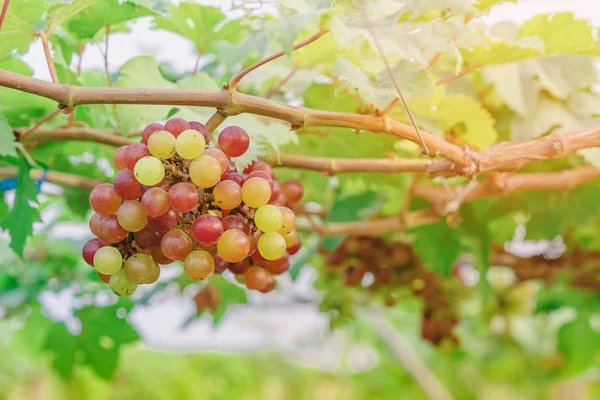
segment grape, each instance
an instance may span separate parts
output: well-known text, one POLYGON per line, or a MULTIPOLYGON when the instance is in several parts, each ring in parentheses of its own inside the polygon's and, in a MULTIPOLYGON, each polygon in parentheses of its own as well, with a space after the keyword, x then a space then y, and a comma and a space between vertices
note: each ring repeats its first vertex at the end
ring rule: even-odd
POLYGON ((94 266, 94 255, 96 254, 97 250, 101 248, 110 245, 106 241, 100 238, 95 238, 90 240, 83 246, 82 251, 82 255, 86 263, 90 265, 90 266, 94 266))
POLYGON ((238 157, 244 154, 249 147, 250 141, 249 135, 242 128, 235 126, 231 126, 222 130, 218 137, 218 142, 219 146, 228 157, 238 157))
POLYGON ((272 186, 271 184, 272 193, 268 203, 271 204, 276 201, 276 200, 281 193, 281 187, 280 183, 276 180, 274 180, 272 186))
POLYGON ((246 181, 250 179, 255 177, 259 177, 267 181, 268 182, 271 189, 273 191, 274 180, 273 179, 269 174, 263 171, 252 171, 245 179, 246 181))
POLYGON ((143 130, 141 139, 141 143, 148 145, 149 139, 152 134, 158 131, 164 130, 165 126, 160 123, 154 122, 150 124, 143 130))
POLYGON ((190 252, 184 261, 184 272, 189 278, 195 281, 201 281, 206 279, 213 274, 215 267, 215 261, 212 255, 203 250, 196 250, 191 252, 190 252))
POLYGON ((191 160, 196 158, 200 156, 204 151, 206 144, 204 136, 199 132, 192 129, 182 131, 176 140, 176 148, 177 154, 184 159, 191 160))
POLYGON ((124 154, 128 146, 129 145, 125 145, 118 148, 113 155, 113 164, 115 168, 119 171, 124 169, 128 167, 127 166, 125 162, 125 159, 124 154))
POLYGON ((157 263, 149 256, 145 254, 134 254, 125 261, 124 268, 127 278, 131 282, 137 284, 150 284, 155 282, 158 280, 160 273, 160 269, 157 263))
POLYGON ((156 247, 151 250, 151 256, 157 263, 161 265, 165 265, 172 264, 174 261, 165 256, 162 252, 160 248, 161 247, 156 247))
POLYGON ((100 237, 102 236, 101 229, 101 225, 103 217, 101 214, 96 213, 90 218, 89 225, 90 230, 96 237, 100 237))
POLYGON ((111 276, 109 275, 105 275, 98 272, 97 271, 97 275, 101 281, 108 284, 111 276))
POLYGON ((266 285, 261 289, 259 291, 262 293, 267 293, 271 291, 275 288, 276 284, 276 282, 274 278, 270 273, 268 276, 266 285))
POLYGON ((272 168, 269 164, 262 160, 258 160, 256 161, 255 161, 247 167, 244 171, 244 173, 250 173, 254 171, 263 171, 267 173, 271 176, 273 176, 273 172, 272 168))
POLYGON ((137 201, 127 201, 122 204, 117 213, 118 221, 122 228, 130 232, 136 232, 141 230, 148 224, 147 216, 141 204, 137 201))
POLYGON ((114 181, 114 185, 117 192, 124 200, 135 200, 139 198, 142 194, 142 188, 140 184, 135 177, 133 171, 128 169, 124 169, 117 174, 114 181))
POLYGON ((148 218, 148 226, 158 231, 166 232, 166 231, 170 230, 176 226, 178 221, 178 214, 173 209, 169 209, 166 213, 158 217, 152 217, 148 218))
POLYGON ((249 236, 250 240, 250 249, 248 255, 248 256, 252 256, 253 254, 257 253, 256 251, 258 247, 258 239, 262 234, 263 233, 257 230, 254 233, 249 236))
POLYGON ((119 271, 122 267, 123 259, 121 254, 118 249, 109 246, 105 246, 97 250, 93 258, 93 264, 97 271, 105 275, 112 275, 119 271))
POLYGON ((212 157, 218 161, 221 169, 221 174, 223 174, 228 171, 229 165, 230 165, 229 160, 229 159, 225 153, 219 149, 214 147, 209 147, 202 153, 205 155, 212 157))
POLYGON ((269 279, 269 273, 264 268, 257 266, 252 266, 245 271, 245 284, 248 289, 255 290, 260 290, 266 287, 268 283, 269 279))
POLYGON ((231 264, 225 260, 220 256, 218 254, 214 256, 215 268, 214 273, 218 274, 222 274, 231 264))
POLYGON ((154 133, 149 139, 148 144, 148 148, 151 155, 161 160, 170 158, 175 154, 176 148, 176 140, 174 136, 169 132, 165 130, 161 130, 154 133))
POLYGON ((292 231, 284 235, 282 235, 284 239, 286 244, 286 248, 288 247, 292 247, 296 242, 298 238, 297 232, 294 230, 292 230, 292 231))
POLYGON ((116 215, 112 214, 104 217, 101 224, 101 228, 102 238, 110 243, 116 243, 120 242, 126 238, 129 232, 120 226, 116 215))
POLYGON ((164 214, 168 211, 170 207, 167 192, 161 188, 156 187, 152 187, 147 190, 142 196, 141 200, 141 204, 144 210, 148 216, 153 217, 158 217, 164 214))
POLYGON ((270 205, 267 204, 258 208, 255 213, 254 220, 257 227, 259 229, 263 232, 275 232, 281 228, 282 224, 282 213, 277 206, 270 205))
POLYGON ((286 250, 286 243, 284 237, 274 231, 269 233, 265 233, 259 238, 258 243, 258 249, 261 255, 267 260, 272 261, 277 260, 283 256, 286 250))
POLYGON ((146 249, 146 250, 154 248, 160 245, 161 240, 164 235, 164 231, 158 231, 149 223, 145 228, 139 231, 134 233, 134 239, 137 245, 142 249, 146 249))
POLYGON ((156 158, 151 156, 147 156, 139 160, 135 167, 134 171, 136 179, 142 184, 149 186, 157 185, 163 179, 165 172, 164 166, 160 160, 156 158))
POLYGON ((282 193, 280 192, 276 198, 274 199, 276 200, 270 200, 269 203, 270 204, 277 206, 284 206, 288 204, 288 202, 286 196, 282 193))
POLYGON ((219 182, 221 174, 221 168, 218 161, 212 157, 207 155, 203 155, 190 163, 189 172, 190 178, 195 185, 201 188, 210 188, 214 186, 219 182))
POLYGON ((230 180, 220 181, 214 188, 213 193, 216 205, 222 209, 229 210, 237 207, 241 204, 242 200, 242 188, 236 183, 230 180))
POLYGON ((171 208, 177 212, 184 213, 190 212, 196 208, 198 204, 198 189, 193 185, 186 182, 181 182, 172 186, 168 193, 168 198, 171 208))
POLYGON ((229 172, 225 174, 224 174, 221 179, 223 181, 229 180, 234 182, 241 186, 243 185, 245 178, 240 174, 236 172, 229 172))
POLYGON ((280 206, 279 209, 282 215, 282 222, 281 227, 276 231, 282 235, 288 234, 290 232, 295 229, 296 225, 296 217, 293 211, 287 207, 280 206))
POLYGON ((267 267, 268 271, 275 275, 279 275, 285 273, 290 268, 289 254, 286 252, 280 259, 273 261, 267 262, 267 267))
POLYGON ((242 195, 244 203, 251 207, 256 208, 263 206, 267 203, 271 195, 271 189, 267 181, 259 177, 255 177, 250 179, 245 182, 242 188, 242 195))
POLYGON ((121 198, 118 192, 114 186, 103 182, 95 187, 90 194, 89 200, 91 208, 97 213, 103 215, 110 215, 117 211, 121 203, 121 198))
POLYGON ((296 240, 296 242, 291 246, 287 248, 288 253, 291 255, 292 255, 296 254, 299 250, 301 246, 301 241, 299 237, 297 237, 296 240))
POLYGON ((206 245, 198 244, 196 247, 196 249, 200 250, 204 250, 206 251, 213 256, 214 256, 218 253, 217 252, 216 244, 210 245, 206 245))
POLYGON ((240 230, 236 229, 232 229, 224 232, 218 242, 217 247, 218 254, 225 260, 231 263, 239 262, 246 258, 249 252, 250 246, 250 240, 246 234, 240 230))
POLYGON ((203 245, 212 245, 218 242, 223 233, 223 226, 220 220, 216 217, 208 214, 204 214, 195 219, 194 223, 192 225, 191 230, 193 235, 198 242, 203 245))
POLYGON ((230 215, 226 217, 222 220, 223 230, 226 231, 232 229, 237 229, 242 231, 247 234, 249 234, 251 228, 246 223, 244 217, 238 214, 233 214, 235 215, 230 215))
POLYGON ((289 180, 284 182, 282 186, 282 191, 285 195, 289 203, 296 203, 301 200, 303 195, 304 191, 302 183, 296 180, 289 180))
POLYGON ((237 263, 233 263, 228 266, 228 269, 233 273, 237 275, 242 274, 250 267, 249 260, 247 258, 237 263))
POLYGON ((190 129, 189 125, 184 119, 180 118, 170 118, 165 125, 164 129, 170 132, 173 136, 177 138, 181 132, 190 129))
POLYGON ((134 170, 135 166, 140 159, 147 156, 151 156, 147 146, 142 143, 133 143, 128 146, 124 153, 124 160, 126 165, 129 170, 134 170))
POLYGON ((127 297, 134 293, 137 288, 137 284, 130 282, 127 278, 125 271, 120 271, 110 277, 109 286, 114 293, 119 296, 127 297))
POLYGON ((174 260, 184 260, 187 255, 192 251, 193 243, 190 237, 183 231, 179 229, 172 229, 163 236, 160 246, 162 253, 168 258, 174 260))
POLYGON ((225 173, 237 172, 237 169, 235 165, 231 162, 229 162, 227 170, 226 169, 225 173))
POLYGON ((189 121, 189 127, 194 130, 200 132, 205 139, 205 141, 207 141, 209 136, 209 134, 207 130, 203 124, 197 121, 189 121))

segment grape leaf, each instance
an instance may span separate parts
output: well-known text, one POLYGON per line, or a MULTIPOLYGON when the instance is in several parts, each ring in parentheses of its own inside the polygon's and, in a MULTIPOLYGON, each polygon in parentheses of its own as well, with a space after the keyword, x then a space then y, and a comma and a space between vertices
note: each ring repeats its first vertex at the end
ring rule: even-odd
POLYGON ((503 3, 515 3, 518 1, 516 0, 477 0, 476 3, 476 7, 481 10, 488 10, 495 6, 496 5, 503 3))
POLYGON ((210 314, 212 315, 214 324, 218 324, 226 312, 228 307, 234 304, 245 304, 247 301, 245 290, 233 283, 226 281, 221 275, 215 275, 210 278, 210 285, 216 286, 219 290, 220 296, 217 308, 215 311, 209 310, 210 314))
POLYGON ((17 156, 15 145, 15 138, 13 134, 12 130, 10 126, 2 114, 0 114, 0 156, 17 156))
POLYGON ((426 225, 411 229, 409 232, 413 234, 414 238, 414 242, 413 246, 414 250, 420 257, 423 262, 431 267, 432 270, 444 276, 450 276, 452 268, 460 253, 460 244, 457 231, 449 226, 445 220, 437 223, 426 225))
POLYGON ((117 311, 121 309, 130 310, 133 304, 129 299, 122 299, 114 305, 104 307, 88 306, 76 311, 75 315, 81 322, 81 333, 76 336, 71 335, 63 323, 54 323, 48 332, 43 348, 54 355, 53 366, 62 378, 71 379, 76 366, 82 364, 90 366, 96 373, 100 377, 107 380, 112 378, 118 365, 121 346, 137 341, 139 337, 137 333, 125 319, 117 316, 117 311))
POLYGON ((0 61, 6 59, 9 54, 14 51, 18 54, 25 54, 30 44, 37 35, 37 31, 33 28, 33 24, 40 21, 46 9, 46 5, 45 0, 13 0, 10 4, 0 32, 0 61))
POLYGON ((75 0, 69 3, 64 3, 52 6, 48 12, 47 19, 48 19, 46 31, 50 33, 58 26, 68 19, 82 12, 87 8, 104 1, 105 0, 75 0))
POLYGON ((33 223, 39 221, 39 211, 31 204, 37 204, 37 187, 35 181, 29 177, 30 168, 29 164, 23 159, 19 159, 19 163, 17 179, 17 187, 13 205, 6 217, 0 222, 0 227, 10 233, 11 238, 10 247, 19 257, 23 258, 25 244, 28 237, 32 235, 33 231, 33 223))
POLYGON ((590 325, 589 316, 583 311, 579 311, 576 319, 562 326, 558 333, 558 350, 562 353, 565 363, 562 368, 562 376, 571 376, 582 372, 589 367, 600 350, 600 342, 598 342, 598 335, 590 325))
POLYGON ((506 103, 511 109, 517 112, 522 116, 527 116, 535 107, 538 95, 539 85, 530 67, 525 63, 513 63, 502 65, 495 65, 487 67, 482 70, 482 75, 487 82, 494 84, 496 92, 506 103))
POLYGON ((522 141, 531 139, 553 131, 560 132, 564 132, 580 128, 581 124, 580 120, 574 115, 561 103, 542 97, 537 102, 535 108, 528 117, 517 117, 511 121, 511 140, 518 141, 522 141))

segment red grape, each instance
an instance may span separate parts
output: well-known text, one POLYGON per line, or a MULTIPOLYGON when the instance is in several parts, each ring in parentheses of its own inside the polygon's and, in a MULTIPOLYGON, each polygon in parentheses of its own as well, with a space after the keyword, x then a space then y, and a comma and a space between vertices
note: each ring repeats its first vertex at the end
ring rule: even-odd
POLYGON ((90 219, 89 223, 90 231, 97 237, 101 237, 101 224, 103 216, 101 214, 95 213, 90 219))
POLYGON ((223 234, 223 226, 221 222, 217 217, 207 214, 205 214, 195 219, 194 223, 192 225, 191 230, 193 235, 198 242, 203 245, 211 245, 217 243, 223 234))
POLYGON ((271 186, 272 191, 271 196, 269 200, 269 204, 273 204, 277 199, 281 192, 281 187, 280 183, 276 180, 273 180, 273 184, 271 186))
POLYGON ((187 255, 192 251, 193 247, 192 239, 183 231, 179 229, 172 229, 163 236, 160 246, 162 253, 168 258, 174 260, 184 260, 187 255))
POLYGON ((166 191, 161 188, 156 187, 152 187, 147 190, 142 196, 141 200, 141 204, 145 212, 151 217, 158 217, 166 213, 170 208, 168 199, 168 195, 166 191))
POLYGON ((289 203, 296 203, 301 200, 303 195, 304 191, 302 183, 297 180, 289 180, 284 182, 282 186, 282 191, 285 195, 289 203))
POLYGON ((238 214, 232 214, 234 215, 229 215, 222 220, 223 230, 226 231, 232 229, 238 229, 249 235, 250 228, 248 224, 246 224, 244 217, 238 214))
POLYGON ((252 255, 251 258, 255 264, 263 266, 266 266, 269 262, 269 260, 265 259, 260 253, 259 251, 255 251, 252 255))
POLYGON ((103 239, 99 238, 95 238, 88 241, 83 247, 82 251, 82 255, 86 263, 93 267, 94 266, 93 261, 94 256, 97 250, 102 247, 110 245, 103 239))
POLYGON ((95 212, 102 215, 109 215, 115 213, 121 205, 121 198, 116 188, 112 185, 105 183, 96 186, 92 191, 89 198, 90 205, 95 212))
POLYGON ((134 233, 134 239, 137 245, 142 249, 146 249, 146 250, 154 248, 160 245, 161 240, 165 232, 156 230, 152 227, 148 225, 140 231, 134 233))
POLYGON ((178 219, 178 214, 174 210, 170 209, 165 213, 158 217, 149 217, 147 226, 159 231, 165 232, 173 228, 177 225, 178 219))
POLYGON ((249 173, 245 179, 246 181, 254 177, 259 177, 267 181, 269 184, 273 192, 274 181, 272 177, 267 173, 264 171, 253 171, 249 173))
POLYGON ((105 275, 98 272, 97 273, 97 274, 101 281, 108 284, 110 279, 110 275, 105 275))
POLYGON ((218 142, 219 146, 228 157, 238 157, 244 154, 249 147, 250 139, 246 131, 239 127, 235 126, 231 126, 222 130, 218 137, 218 142))
POLYGON ((257 266, 252 266, 245 271, 245 284, 248 289, 256 290, 260 290, 265 288, 269 282, 269 278, 270 274, 264 268, 257 266))
POLYGON ((288 270, 290 266, 289 256, 287 252, 286 252, 283 257, 277 260, 273 261, 269 261, 267 264, 267 269, 273 274, 278 275, 288 271, 288 270))
POLYGON ((253 232, 255 233, 249 235, 250 243, 250 249, 248 253, 249 257, 253 255, 256 251, 258 247, 258 239, 262 233, 263 232, 257 231, 253 232))
POLYGON ((168 120, 164 127, 164 130, 168 131, 171 133, 177 138, 181 132, 190 129, 190 124, 189 126, 188 122, 181 118, 172 118, 168 120))
POLYGON ((104 217, 102 221, 101 228, 102 238, 110 243, 116 243, 120 242, 126 238, 129 232, 120 226, 116 215, 112 214, 104 217))
POLYGON ((244 173, 249 173, 255 171, 262 171, 266 172, 270 175, 273 176, 273 171, 271 165, 262 160, 259 160, 255 161, 247 167, 244 171, 244 173))
POLYGON ((133 170, 137 162, 142 158, 147 156, 151 156, 151 155, 146 145, 142 143, 133 143, 127 147, 124 153, 124 160, 126 165, 128 169, 133 170))
POLYGON ((180 182, 171 187, 168 193, 168 198, 171 208, 177 212, 184 213, 192 211, 198 204, 199 197, 198 195, 198 191, 195 185, 185 182, 180 182))
POLYGON ((116 169, 120 171, 121 170, 122 170, 128 167, 127 166, 125 162, 125 152, 128 146, 129 145, 125 145, 118 148, 113 155, 113 164, 116 169))
POLYGON ((301 241, 299 237, 296 237, 296 239, 295 243, 291 246, 287 248, 287 252, 291 255, 292 255, 296 254, 299 250, 301 246, 301 241))
POLYGON ((219 149, 214 147, 209 147, 204 151, 203 155, 207 155, 212 157, 218 161, 221 168, 221 174, 225 173, 228 169, 229 165, 229 159, 225 153, 219 149))
POLYGON ((218 255, 214 255, 215 267, 214 273, 219 274, 223 273, 231 264, 218 255))
POLYGON ((157 263, 161 265, 165 265, 172 264, 174 261, 165 256, 162 252, 160 247, 154 247, 151 251, 151 256, 157 263))
POLYGON ((152 134, 165 128, 163 124, 156 122, 154 122, 150 124, 143 130, 142 134, 141 143, 148 145, 148 142, 149 138, 152 134))
POLYGON ((114 181, 114 187, 119 195, 125 200, 135 200, 139 198, 142 194, 142 188, 140 183, 136 179, 133 171, 129 169, 124 169, 117 174, 114 181))
POLYGON ((250 265, 249 263, 249 259, 245 259, 240 262, 230 264, 228 267, 229 270, 236 275, 243 274, 250 265))
POLYGON ((197 131, 201 133, 207 141, 208 143, 208 139, 209 135, 207 130, 203 124, 199 122, 195 121, 189 121, 189 128, 197 131))
POLYGON ((275 288, 276 284, 276 281, 272 275, 269 275, 267 279, 267 283, 266 284, 263 288, 259 290, 262 293, 267 293, 271 291, 275 288))
POLYGON ((244 182, 245 179, 243 175, 239 173, 235 172, 229 172, 225 174, 221 177, 222 182, 227 180, 235 182, 239 185, 242 186, 244 182))

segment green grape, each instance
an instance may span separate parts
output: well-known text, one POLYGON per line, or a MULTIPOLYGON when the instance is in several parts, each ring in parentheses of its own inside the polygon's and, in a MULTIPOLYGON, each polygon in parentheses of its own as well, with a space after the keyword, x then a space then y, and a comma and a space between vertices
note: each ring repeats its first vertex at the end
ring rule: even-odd
POLYGON ((219 256, 229 263, 236 263, 241 261, 248 256, 250 249, 250 239, 244 232, 238 229, 231 229, 224 232, 217 243, 217 252, 219 256))
POLYGON ((267 204, 271 196, 271 188, 269 184, 266 180, 259 177, 254 177, 247 180, 243 185, 242 190, 242 194, 243 202, 250 207, 257 208, 267 204))
POLYGON ((216 185, 220 181, 221 173, 221 167, 219 163, 214 157, 203 155, 196 159, 190 164, 189 171, 190 178, 195 185, 201 188, 210 188, 216 185))
POLYGON ((158 280, 160 273, 160 269, 158 265, 149 255, 139 253, 141 254, 135 254, 127 259, 124 265, 124 270, 129 281, 136 284, 148 284, 156 282, 158 280))
POLYGON ((135 164, 134 173, 136 178, 141 185, 151 186, 155 185, 161 182, 164 176, 165 171, 162 162, 157 158, 151 156, 147 156, 142 158, 135 164))
POLYGON ((124 297, 128 297, 136 291, 138 285, 134 283, 129 281, 125 272, 126 271, 119 271, 119 272, 111 276, 109 282, 109 286, 116 295, 124 297))
POLYGON ((254 217, 254 221, 259 230, 266 233, 275 232, 281 228, 282 222, 282 213, 277 206, 269 204, 262 206, 257 209, 254 217))
POLYGON ((290 232, 295 229, 296 225, 296 217, 293 211, 287 207, 282 206, 278 207, 282 214, 282 222, 281 227, 276 231, 282 235, 284 235, 290 232))
POLYGON ((258 249, 261 256, 267 260, 272 261, 280 259, 285 254, 286 250, 286 244, 285 240, 282 235, 276 232, 271 232, 269 233, 265 233, 261 235, 258 241, 258 249))
POLYGON ((117 248, 106 246, 99 249, 96 252, 94 256, 93 261, 94 266, 99 273, 106 275, 112 275, 118 272, 121 268, 123 263, 123 259, 121 254, 117 248))
POLYGON ((215 267, 215 262, 213 256, 205 250, 197 250, 190 252, 184 261, 184 273, 191 279, 197 281, 205 280, 213 274, 215 267))
POLYGON ((122 204, 117 212, 117 219, 122 228, 130 232, 137 232, 143 229, 148 223, 147 215, 139 201, 132 200, 134 201, 127 201, 122 204))
POLYGON ((169 132, 164 130, 160 130, 152 134, 148 140, 148 149, 152 156, 162 160, 167 159, 171 157, 175 154, 176 148, 176 138, 169 132))
POLYGON ((203 153, 205 149, 206 143, 204 136, 199 132, 192 129, 182 131, 176 140, 176 150, 179 156, 185 159, 190 160, 198 158, 203 153))

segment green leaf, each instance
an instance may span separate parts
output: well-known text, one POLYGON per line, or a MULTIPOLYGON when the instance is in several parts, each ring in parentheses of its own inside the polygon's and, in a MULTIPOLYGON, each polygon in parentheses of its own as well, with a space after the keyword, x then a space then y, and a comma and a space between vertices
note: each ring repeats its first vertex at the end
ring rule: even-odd
POLYGON ((183 2, 178 6, 170 5, 169 9, 170 17, 156 16, 154 29, 163 29, 171 31, 190 39, 194 44, 197 50, 201 52, 208 52, 216 41, 225 41, 237 43, 243 39, 245 29, 241 20, 236 20, 225 22, 226 16, 219 8, 183 2))
POLYGON ((237 304, 245 304, 247 301, 245 290, 233 283, 227 281, 220 275, 215 275, 210 278, 209 284, 216 286, 219 290, 220 296, 218 306, 216 311, 209 311, 213 318, 213 323, 218 325, 230 305, 237 304))
POLYGON ((100 377, 107 380, 112 378, 118 365, 121 346, 138 340, 138 334, 125 319, 117 316, 118 309, 130 310, 133 303, 129 300, 121 300, 115 304, 108 307, 88 306, 76 311, 75 315, 81 322, 81 333, 76 336, 71 335, 63 323, 54 323, 49 331, 44 344, 44 349, 54 354, 53 366, 63 379, 71 379, 76 366, 81 364, 90 366, 96 373, 100 377))
POLYGON ((69 3, 64 3, 51 7, 47 15, 48 23, 46 30, 49 34, 50 33, 61 24, 68 19, 84 11, 85 9, 105 0, 75 0, 69 3))
POLYGON ((535 78, 534 73, 528 65, 523 63, 511 63, 511 64, 488 66, 482 70, 482 75, 487 82, 494 84, 496 92, 512 110, 516 111, 522 116, 527 116, 535 107, 538 95, 539 85, 535 78))
POLYGON ((13 134, 12 130, 10 126, 2 114, 0 114, 0 156, 11 156, 16 157, 17 155, 15 144, 15 138, 13 134))
POLYGON ((589 315, 585 312, 580 310, 575 320, 562 326, 558 333, 558 349, 562 354, 564 358, 564 364, 562 367, 562 374, 565 376, 573 376, 586 370, 598 354, 600 350, 600 343, 598 340, 598 333, 594 331, 590 324, 589 315))
POLYGON ((30 204, 37 204, 37 187, 35 181, 29 177, 29 173, 31 168, 25 159, 19 159, 19 166, 17 178, 17 186, 13 205, 8 214, 0 223, 0 227, 9 232, 11 237, 10 248, 21 258, 23 258, 25 244, 28 237, 32 235, 33 231, 33 223, 40 220, 38 210, 30 204))
POLYGON ((565 107, 562 103, 543 97, 538 100, 535 108, 528 117, 517 117, 511 121, 511 140, 518 141, 523 141, 544 135, 553 131, 558 132, 565 132, 581 128, 581 121, 565 107))
POLYGON ((18 54, 25 54, 27 51, 31 42, 37 37, 37 31, 33 28, 33 24, 40 21, 46 9, 46 5, 45 0, 13 0, 10 4, 4 22, 0 31, 0 62, 7 58, 10 53, 14 51, 18 54))
POLYGON ((457 231, 449 226, 444 219, 440 222, 422 226, 409 230, 414 236, 413 249, 420 257, 423 262, 431 267, 432 270, 444 276, 450 276, 452 268, 460 253, 460 243, 457 235, 457 231))

